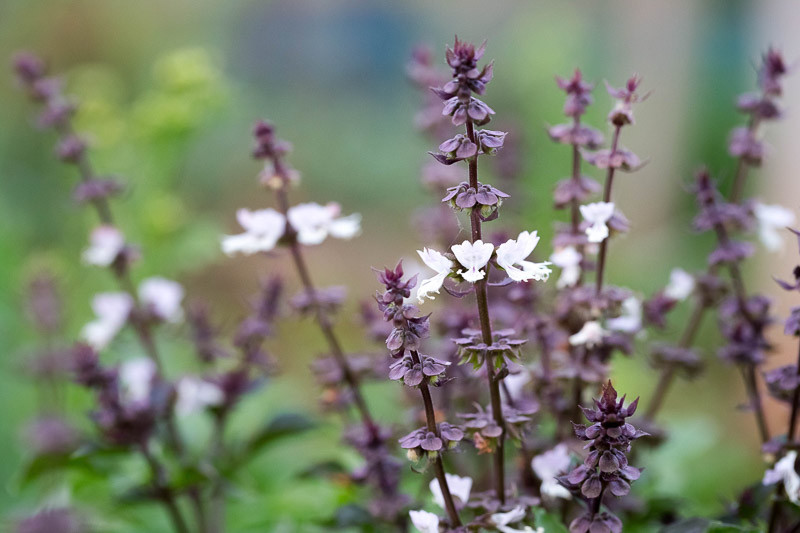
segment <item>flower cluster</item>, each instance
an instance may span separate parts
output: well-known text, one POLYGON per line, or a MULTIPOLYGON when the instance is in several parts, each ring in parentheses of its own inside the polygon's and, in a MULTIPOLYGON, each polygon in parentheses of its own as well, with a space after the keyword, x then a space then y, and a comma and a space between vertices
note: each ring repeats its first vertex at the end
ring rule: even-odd
POLYGON ((623 530, 621 521, 609 511, 600 511, 606 491, 617 497, 622 497, 629 493, 631 483, 640 477, 641 471, 628 464, 628 455, 631 449, 631 442, 647 434, 635 428, 625 420, 634 414, 638 403, 638 399, 624 407, 624 396, 618 400, 616 391, 610 381, 603 387, 600 399, 595 401, 595 409, 581 408, 591 425, 575 425, 575 434, 581 440, 588 442, 589 453, 583 463, 559 478, 560 482, 575 494, 583 498, 587 503, 587 511, 575 519, 570 526, 570 531, 574 533, 602 532, 609 533, 619 533, 623 530))

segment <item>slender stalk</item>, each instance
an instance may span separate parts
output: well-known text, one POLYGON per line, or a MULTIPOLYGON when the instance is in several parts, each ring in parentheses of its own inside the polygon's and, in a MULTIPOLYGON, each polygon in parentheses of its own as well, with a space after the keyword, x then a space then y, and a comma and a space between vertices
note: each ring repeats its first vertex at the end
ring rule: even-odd
MULTIPOLYGON (((504 448, 506 433, 506 428, 502 408, 500 392, 500 380, 495 378, 495 374, 493 357, 487 352, 485 359, 485 365, 490 392, 490 398, 493 417, 497 425, 501 428, 502 432, 498 439, 498 445, 493 455, 495 474, 495 488, 499 501, 504 505, 505 499, 504 448)), ((486 345, 491 345, 493 341, 491 325, 489 316, 486 277, 474 284, 483 341, 486 345)), ((473 208, 470 214, 472 243, 481 238, 481 222, 478 209, 473 208)), ((478 189, 478 180, 477 156, 468 159, 469 179, 470 188, 478 189)), ((473 143, 477 144, 473 125, 469 120, 466 124, 466 132, 468 137, 473 143)))
MULTIPOLYGON (((210 492, 210 508, 207 529, 208 533, 222 533, 225 528, 225 500, 224 495, 225 481, 223 475, 217 474, 212 484, 210 492)), ((224 410, 214 417, 214 427, 210 451, 210 459, 212 464, 217 465, 224 452, 224 437, 228 414, 228 410, 224 410)))
MULTIPOLYGON (((788 445, 793 445, 795 442, 795 437, 797 425, 798 412, 800 409, 800 386, 794 390, 787 438, 788 445)), ((800 377, 800 348, 798 349, 797 368, 797 373, 800 377)))
MULTIPOLYGON (((601 242, 598 260, 596 282, 596 292, 598 295, 602 292, 609 238, 607 237, 601 242)), ((614 175, 616 168, 611 164, 609 164, 605 181, 603 199, 604 202, 610 202, 614 175)), ((621 129, 621 125, 617 125, 614 131, 609 159, 613 160, 617 152, 621 129)))
MULTIPOLYGON (((740 203, 743 192, 750 164, 741 156, 738 161, 731 192, 730 201, 734 203, 740 203)), ((754 114, 748 123, 748 129, 751 135, 755 134, 759 126, 760 122, 758 116, 754 114)))
MULTIPOLYGON (((154 362, 159 377, 164 375, 162 360, 151 330, 150 324, 143 320, 133 319, 131 324, 136 334, 137 339, 147 355, 154 362)), ((185 447, 181 436, 174 419, 174 412, 170 411, 165 421, 168 445, 175 451, 183 466, 186 466, 185 447)), ((114 263, 110 269, 123 290, 131 296, 137 308, 141 308, 141 304, 127 265, 114 263)), ((206 530, 205 507, 197 488, 192 487, 187 491, 194 510, 199 529, 202 533, 206 530)), ((109 203, 105 197, 93 198, 91 202, 101 223, 107 225, 113 225, 114 219, 109 203)), ((95 173, 86 151, 82 151, 75 162, 78 169, 81 181, 85 183, 95 179, 95 173)), ((58 127, 57 131, 63 139, 75 134, 70 123, 66 122, 58 127)))
MULTIPOLYGON (((436 477, 440 486, 448 515, 453 528, 460 527, 461 523, 453 498, 448 485, 441 457, 441 453, 438 453, 434 463, 434 468, 436 477)), ((423 400, 426 416, 426 424, 428 431, 438 435, 438 430, 435 418, 435 412, 430 392, 427 381, 423 380, 419 387, 423 400)), ((417 350, 410 350, 412 360, 415 364, 422 365, 417 350)))
MULTIPOLYGON (((287 224, 287 236, 290 242, 289 247, 294 265, 314 312, 316 322, 326 340, 333 355, 353 396, 354 403, 361 417, 363 423, 371 438, 379 441, 379 432, 361 391, 360 384, 350 365, 332 326, 317 298, 316 290, 305 262, 300 245, 296 240, 291 227, 287 224)), ((288 197, 285 188, 281 187, 277 190, 276 195, 279 211, 286 215, 288 211, 288 197)))
MULTIPOLYGON (((676 373, 674 366, 666 366, 661 371, 654 394, 648 404, 648 408, 644 416, 645 420, 653 421, 663 405, 668 391, 674 379, 676 373)), ((704 299, 697 299, 689 320, 679 342, 679 347, 683 348, 687 348, 692 345, 698 332, 704 316, 709 307, 704 299)))
POLYGON ((175 531, 179 533, 189 533, 189 529, 185 520, 177 504, 174 492, 167 483, 166 474, 163 466, 151 452, 148 444, 145 441, 140 447, 140 451, 148 464, 151 470, 153 477, 153 487, 166 509, 171 522, 175 531))

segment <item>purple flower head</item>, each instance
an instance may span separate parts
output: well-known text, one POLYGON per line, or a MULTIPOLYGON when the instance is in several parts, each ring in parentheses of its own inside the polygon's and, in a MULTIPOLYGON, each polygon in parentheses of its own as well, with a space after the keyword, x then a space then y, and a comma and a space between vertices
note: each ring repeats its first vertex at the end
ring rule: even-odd
POLYGON ((581 124, 559 124, 548 128, 548 134, 552 141, 564 144, 576 145, 593 151, 602 145, 604 138, 602 133, 595 129, 581 124))
POLYGON ((86 148, 86 142, 79 136, 72 134, 60 140, 56 148, 56 153, 60 160, 66 163, 77 163, 82 158, 86 148))
POLYGON ((402 305, 403 300, 410 297, 411 291, 416 285, 418 276, 416 275, 408 279, 404 280, 404 273, 401 260, 400 260, 394 269, 388 268, 382 270, 375 270, 379 281, 384 285, 386 290, 383 295, 377 295, 378 302, 385 305, 393 303, 397 305, 402 305))
POLYGON ((800 375, 795 364, 781 366, 764 373, 764 379, 770 394, 779 401, 792 404, 794 393, 800 385, 800 375))
POLYGON ((433 458, 440 452, 454 448, 464 437, 464 432, 460 429, 445 422, 442 422, 436 425, 436 432, 430 431, 426 426, 415 430, 398 440, 401 447, 407 450, 409 459, 416 462, 422 458, 433 458))
POLYGON ((624 87, 620 88, 613 88, 606 82, 607 91, 617 102, 615 106, 609 114, 608 119, 611 124, 618 127, 634 123, 633 105, 645 100, 650 95, 648 93, 642 96, 637 91, 642 79, 635 73, 626 83, 624 87))
POLYGON ((83 520, 71 509, 67 508, 54 508, 41 511, 19 522, 14 533, 86 533, 90 531, 83 520))
POLYGON ((762 64, 758 74, 759 84, 762 90, 766 95, 779 96, 782 94, 782 87, 781 83, 783 76, 789 72, 788 68, 781 52, 774 48, 770 47, 762 58, 762 64))
POLYGON ((599 150, 595 152, 589 152, 581 151, 586 162, 600 169, 616 168, 628 172, 632 172, 641 167, 643 163, 637 155, 630 151, 623 148, 618 148, 613 152, 607 149, 599 150))
POLYGON ((391 364, 389 368, 389 379, 396 381, 401 381, 406 385, 412 387, 416 387, 425 382, 432 385, 437 386, 442 379, 447 368, 451 363, 427 355, 419 354, 420 363, 415 363, 409 354, 391 364))
POLYGON ((469 121, 477 125, 485 125, 491 120, 491 116, 496 112, 484 102, 474 97, 468 97, 464 99, 454 96, 445 102, 442 112, 442 116, 451 116, 451 122, 456 126, 465 124, 469 121))
POLYGON ((73 198, 76 203, 80 204, 84 204, 107 198, 120 193, 124 188, 122 183, 114 179, 97 179, 97 178, 79 182, 75 187, 73 191, 73 198))
POLYGON ((579 516, 572 521, 569 528, 570 533, 621 533, 623 525, 619 518, 607 511, 603 511, 594 515, 588 512, 579 516))
POLYGON ((749 164, 753 166, 759 166, 761 163, 765 154, 766 147, 763 141, 757 138, 755 132, 747 127, 740 127, 733 130, 730 137, 728 145, 728 150, 731 156, 744 159, 749 164))
POLYGON ((584 114, 587 108, 593 101, 591 93, 595 85, 585 81, 580 70, 576 68, 572 77, 567 80, 556 75, 556 82, 559 88, 563 90, 568 94, 564 106, 564 115, 572 117, 578 117, 584 114))
POLYGON ((700 372, 703 366, 703 362, 694 350, 687 348, 665 344, 657 344, 653 349, 651 357, 652 364, 656 368, 675 368, 681 371, 688 377, 694 377, 700 372))
POLYGON ((13 59, 13 67, 17 77, 22 84, 29 85, 43 77, 47 71, 44 61, 38 56, 30 52, 18 52, 13 59))

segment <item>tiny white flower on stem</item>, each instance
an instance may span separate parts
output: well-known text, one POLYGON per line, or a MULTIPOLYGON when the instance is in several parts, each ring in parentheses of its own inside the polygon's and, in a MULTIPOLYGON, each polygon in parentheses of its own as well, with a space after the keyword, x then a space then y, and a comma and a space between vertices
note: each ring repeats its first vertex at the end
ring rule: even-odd
POLYGON ((412 510, 408 512, 414 527, 421 533, 439 533, 439 519, 437 515, 423 510, 412 510))
POLYGON ((180 379, 177 384, 176 388, 177 398, 175 407, 177 412, 182 415, 186 415, 200 411, 208 407, 220 405, 224 399, 224 392, 216 385, 197 377, 188 376, 180 379))
POLYGON ((611 318, 606 321, 606 326, 611 330, 629 333, 635 333, 641 330, 642 326, 642 302, 637 298, 632 296, 623 301, 622 306, 622 313, 619 317, 611 318))
POLYGON ((558 498, 571 499, 571 493, 557 481, 556 477, 566 472, 569 467, 571 462, 568 448, 565 443, 560 443, 552 449, 534 457, 531 462, 531 467, 538 477, 542 480, 541 487, 541 493, 544 495, 554 499, 558 498))
POLYGON ((84 326, 81 336, 87 343, 97 350, 101 350, 109 344, 127 321, 134 304, 133 298, 125 292, 115 292, 113 293, 101 293, 94 296, 91 306, 97 318, 84 326))
POLYGON ((557 288, 572 287, 578 282, 581 272, 581 266, 582 255, 572 246, 567 246, 553 253, 550 258, 553 264, 562 269, 561 274, 557 282, 557 288))
POLYGON ((590 348, 602 342, 604 337, 609 333, 596 321, 588 321, 583 326, 581 330, 569 337, 569 343, 574 346, 585 345, 590 348))
MULTIPOLYGON (((473 482, 470 477, 462 477, 457 475, 446 473, 445 475, 448 487, 454 499, 458 500, 462 505, 468 502, 473 482)), ((442 491, 438 481, 435 477, 428 485, 433 496, 434 503, 445 509, 445 503, 442 491)))
POLYGON ((597 202, 580 206, 580 211, 584 219, 591 224, 586 228, 585 232, 590 243, 599 243, 606 239, 609 235, 609 230, 607 224, 608 220, 613 216, 615 207, 613 202, 597 202))
POLYGON ((754 207, 754 214, 758 223, 759 238, 764 246, 770 251, 778 251, 782 249, 784 245, 784 241, 782 237, 781 231, 787 227, 793 225, 796 219, 794 212, 791 210, 779 205, 770 205, 758 203, 754 207))
POLYGON ((174 281, 159 277, 152 277, 144 280, 140 283, 138 292, 141 302, 146 308, 160 319, 172 323, 177 323, 183 320, 183 310, 181 304, 184 295, 184 291, 181 285, 174 281))
POLYGON ((477 240, 473 243, 466 240, 460 244, 454 245, 451 248, 457 260, 467 270, 459 270, 458 274, 462 276, 465 280, 474 283, 484 278, 486 273, 482 270, 488 263, 494 250, 493 244, 489 243, 485 243, 481 240, 477 240))
POLYGON ((123 395, 126 401, 133 402, 144 402, 149 399, 153 381, 157 372, 157 368, 154 362, 148 357, 139 357, 122 363, 119 369, 119 377, 123 395))
POLYGON ((123 234, 116 228, 110 225, 103 225, 94 229, 91 233, 89 239, 89 246, 83 251, 82 258, 84 262, 91 265, 104 267, 111 265, 125 248, 125 239, 123 234))
POLYGON ((349 239, 357 236, 360 232, 360 225, 361 215, 353 214, 346 217, 339 217, 341 209, 337 203, 329 203, 325 206, 314 203, 302 203, 288 209, 287 214, 288 221, 296 231, 298 242, 305 245, 315 245, 321 243, 330 235, 336 238, 349 239))
POLYGON ((438 294, 446 278, 450 273, 454 265, 452 261, 448 259, 438 251, 426 248, 417 251, 424 264, 438 273, 434 276, 420 282, 417 292, 417 298, 419 303, 423 303, 425 298, 435 299, 432 293, 438 294))
POLYGON ((670 280, 664 291, 664 295, 667 297, 677 301, 683 301, 691 295, 695 287, 695 280, 693 276, 681 268, 674 268, 670 274, 670 280))
POLYGON ((225 254, 230 255, 240 253, 248 255, 260 252, 265 252, 273 249, 284 233, 286 221, 284 216, 276 210, 270 208, 254 211, 242 208, 238 210, 236 214, 237 220, 246 232, 240 234, 224 237, 222 241, 222 249, 225 254))
POLYGON ((791 502, 796 505, 800 504, 800 477, 795 470, 795 464, 797 457, 797 451, 789 451, 783 458, 776 462, 773 468, 766 471, 762 482, 765 485, 770 485, 779 482, 783 482, 786 493, 791 502))
POLYGON ((495 513, 490 516, 490 520, 501 533, 532 533, 535 531, 529 526, 524 526, 524 529, 516 529, 509 526, 509 525, 522 520, 525 516, 525 510, 522 506, 518 506, 508 512, 504 513, 495 513))
POLYGON ((552 271, 547 266, 550 262, 536 263, 525 260, 533 251, 540 240, 536 231, 530 232, 524 231, 519 234, 518 239, 510 239, 497 247, 497 264, 504 269, 509 277, 515 281, 527 282, 532 279, 538 281, 546 281, 552 271))

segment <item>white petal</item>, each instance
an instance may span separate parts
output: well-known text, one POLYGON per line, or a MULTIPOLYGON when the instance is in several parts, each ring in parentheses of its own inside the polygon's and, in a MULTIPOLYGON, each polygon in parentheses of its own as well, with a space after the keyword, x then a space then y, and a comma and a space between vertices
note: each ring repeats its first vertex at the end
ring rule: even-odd
POLYGON ((421 533, 439 533, 439 519, 437 515, 423 510, 413 510, 408 512, 414 527, 421 533))
POLYGON ((509 524, 517 522, 521 520, 525 517, 525 509, 521 506, 517 506, 510 511, 505 513, 496 513, 491 515, 490 519, 496 526, 500 527, 509 525, 509 524))
POLYGON ((614 202, 597 202, 584 205, 580 205, 579 209, 584 219, 592 224, 597 223, 605 224, 613 215, 615 207, 614 202))
POLYGON ((122 292, 101 293, 94 296, 91 306, 97 318, 82 329, 81 337, 95 349, 100 350, 107 346, 125 324, 134 305, 133 299, 129 294, 122 292))
POLYGON ((181 304, 184 295, 184 291, 181 285, 174 281, 159 277, 151 277, 142 281, 139 286, 139 295, 141 302, 157 316, 166 322, 176 323, 183 320, 183 310, 181 304))
POLYGON ((332 222, 329 229, 331 236, 342 239, 350 239, 360 234, 361 230, 361 214, 352 214, 348 216, 336 219, 332 222))
POLYGON ((436 250, 425 248, 422 250, 417 250, 418 254, 425 264, 427 266, 440 274, 450 272, 453 266, 453 262, 436 250))
POLYGON ((214 384, 199 378, 188 376, 178 380, 176 389, 177 395, 176 406, 176 410, 180 415, 185 415, 200 411, 208 407, 219 405, 224 401, 224 394, 220 388, 214 384))
POLYGON ((237 253, 250 254, 272 250, 285 231, 286 220, 279 212, 272 209, 266 209, 258 211, 250 211, 246 209, 239 209, 236 214, 239 222, 246 231, 241 234, 230 236, 225 236, 222 241, 222 249, 225 254, 232 255, 237 253))
POLYGON ((157 371, 155 363, 149 358, 145 357, 141 357, 126 361, 119 367, 119 378, 125 400, 133 402, 142 402, 147 401, 150 395, 153 380, 157 371))
POLYGON ((293 206, 287 210, 287 217, 291 225, 297 232, 297 238, 300 243, 306 245, 314 245, 319 244, 324 241, 328 234, 331 223, 340 211, 338 204, 329 204, 325 206, 314 203, 304 203, 293 206))
POLYGON ((693 276, 681 268, 676 268, 671 271, 669 284, 667 286, 664 290, 664 295, 669 298, 679 301, 683 301, 691 295, 694 290, 695 284, 695 280, 693 276))
POLYGON ((588 321, 583 326, 581 330, 569 337, 570 344, 574 346, 585 345, 590 348, 602 342, 603 338, 607 335, 607 331, 603 329, 599 322, 595 321, 588 321))
POLYGON ((436 299, 432 294, 433 293, 439 294, 441 288, 448 274, 449 273, 441 273, 443 274, 438 274, 433 277, 421 281, 417 290, 417 299, 420 304, 424 303, 424 298, 436 299))
POLYGON ((607 319, 606 324, 609 329, 629 333, 635 333, 642 329, 642 305, 640 300, 635 297, 628 297, 622 304, 622 314, 618 317, 607 319))
POLYGON ((89 240, 89 247, 85 249, 82 255, 83 261, 88 264, 98 266, 107 266, 111 265, 125 246, 125 240, 123 234, 115 227, 108 225, 103 225, 96 228, 91 232, 89 240))
POLYGON ((586 228, 585 232, 587 236, 589 242, 594 243, 599 243, 606 239, 609 235, 609 229, 605 223, 596 223, 586 228))
POLYGON ((473 283, 484 278, 485 274, 482 270, 487 264, 492 255, 494 248, 493 244, 483 242, 479 239, 473 243, 466 240, 460 244, 451 247, 454 254, 461 265, 467 269, 466 271, 459 270, 459 273, 465 280, 473 283))
POLYGON ((770 205, 758 203, 754 207, 754 214, 758 222, 759 230, 759 238, 767 249, 771 251, 780 251, 783 247, 783 236, 781 231, 788 226, 794 224, 796 218, 794 212, 780 205, 770 205))
MULTIPOLYGON (((445 475, 450 492, 454 499, 462 504, 466 504, 469 498, 473 482, 472 478, 459 476, 447 473, 445 475)), ((445 508, 445 504, 442 491, 438 481, 435 477, 429 484, 430 489, 435 503, 440 507, 445 508)))

